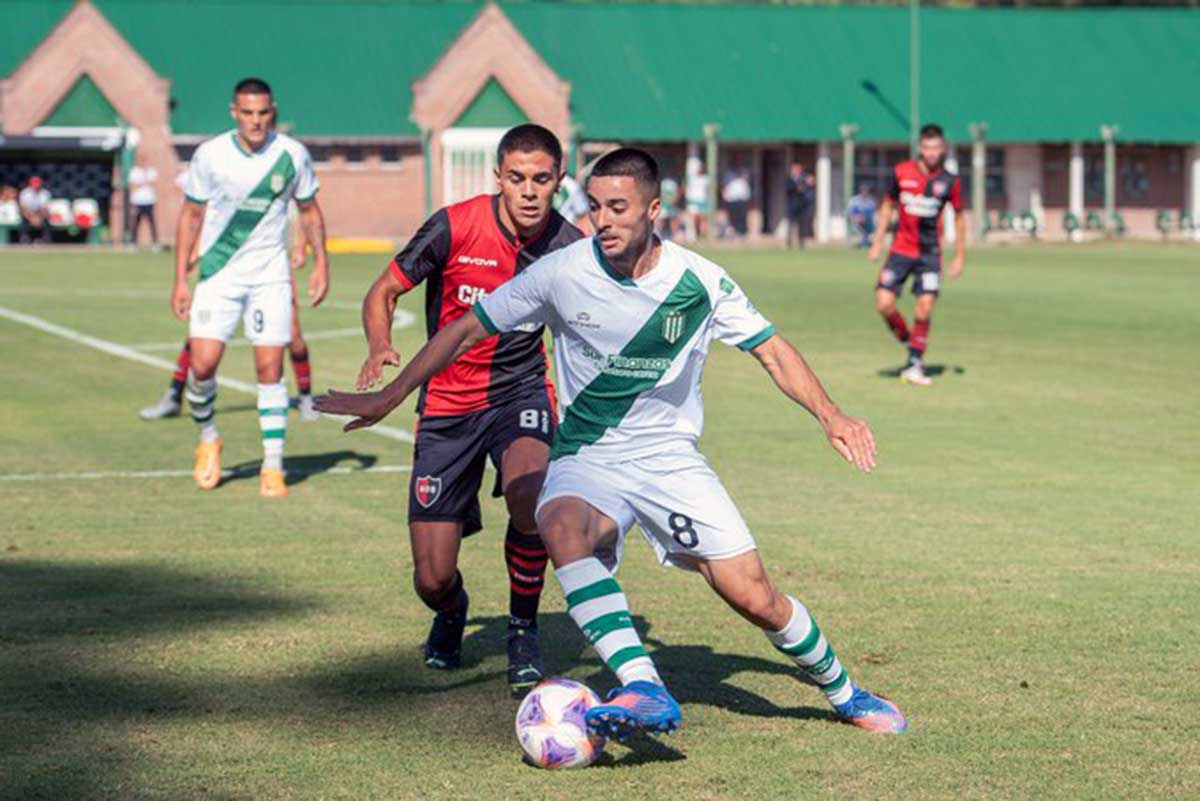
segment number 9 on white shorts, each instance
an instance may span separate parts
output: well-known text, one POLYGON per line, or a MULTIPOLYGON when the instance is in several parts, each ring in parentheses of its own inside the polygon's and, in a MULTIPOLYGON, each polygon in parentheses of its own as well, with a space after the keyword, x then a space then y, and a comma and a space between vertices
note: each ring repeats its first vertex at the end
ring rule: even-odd
POLYGON ((220 275, 196 285, 189 320, 189 337, 213 339, 228 342, 235 334, 239 318, 242 322, 245 336, 255 346, 287 345, 291 339, 293 304, 293 289, 291 281, 254 285, 225 280, 220 275))
POLYGON ((702 454, 695 450, 661 454, 626 462, 612 462, 577 455, 564 457, 551 462, 538 503, 538 513, 553 498, 578 497, 617 523, 619 537, 613 547, 596 554, 608 568, 615 571, 622 557, 626 532, 636 523, 653 548, 660 563, 689 568, 692 560, 716 560, 734 557, 757 547, 739 510, 702 454))

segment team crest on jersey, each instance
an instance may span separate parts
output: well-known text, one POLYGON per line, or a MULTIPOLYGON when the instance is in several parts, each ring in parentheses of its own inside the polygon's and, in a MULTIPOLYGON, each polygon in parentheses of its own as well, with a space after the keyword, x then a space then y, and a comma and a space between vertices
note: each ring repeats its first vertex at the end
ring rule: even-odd
POLYGON ((440 495, 442 487, 442 478, 425 475, 417 478, 414 486, 414 490, 417 502, 424 508, 429 508, 436 500, 440 495))
POLYGON ((270 178, 270 188, 272 192, 277 194, 283 190, 285 183, 285 176, 281 173, 273 173, 270 178))
POLYGON ((940 196, 945 194, 948 188, 948 183, 945 181, 935 181, 932 186, 934 194, 940 196))
POLYGON ((685 316, 683 312, 677 311, 673 311, 666 314, 663 319, 662 328, 662 337, 670 344, 675 344, 684 333, 685 316))

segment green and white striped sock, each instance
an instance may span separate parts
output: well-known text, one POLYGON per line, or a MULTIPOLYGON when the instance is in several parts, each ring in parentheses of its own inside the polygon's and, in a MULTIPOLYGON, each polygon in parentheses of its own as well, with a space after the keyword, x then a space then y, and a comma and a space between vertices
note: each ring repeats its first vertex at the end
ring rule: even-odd
POLYGON ((824 635, 804 605, 794 598, 789 598, 793 606, 793 615, 786 627, 778 632, 767 632, 768 638, 778 650, 792 657, 808 677, 818 685, 831 704, 839 704, 847 702, 853 693, 854 686, 824 635))
POLYGON ((567 601, 569 614, 601 658, 615 673, 623 686, 638 680, 647 680, 661 685, 662 681, 632 622, 626 597, 615 579, 596 557, 588 557, 563 566, 555 571, 567 601))
POLYGON ((205 441, 214 441, 220 437, 215 424, 215 401, 217 390, 217 382, 215 377, 201 381, 196 379, 190 372, 186 384, 185 395, 188 402, 192 418, 200 430, 201 439, 205 441))
POLYGON ((288 407, 288 394, 286 385, 283 381, 272 384, 258 384, 258 404, 259 419, 264 451, 263 468, 269 469, 282 470, 282 463, 286 430, 288 407))

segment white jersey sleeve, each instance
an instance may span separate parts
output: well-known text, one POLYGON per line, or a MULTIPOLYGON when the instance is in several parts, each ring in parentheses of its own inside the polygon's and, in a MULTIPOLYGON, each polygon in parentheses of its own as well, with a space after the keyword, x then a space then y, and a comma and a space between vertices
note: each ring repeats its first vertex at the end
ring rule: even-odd
POLYGON ((213 178, 208 153, 208 149, 202 146, 195 151, 188 167, 184 187, 184 191, 188 200, 198 203, 207 203, 212 197, 214 193, 213 178))
POLYGON ((719 341, 746 351, 753 349, 774 335, 776 331, 775 327, 755 308, 739 285, 726 274, 722 274, 719 283, 719 296, 713 310, 713 318, 715 329, 715 336, 719 341))
POLYGON ((543 324, 552 316, 553 280, 556 273, 553 258, 542 258, 476 303, 472 309, 490 334, 513 331, 524 326, 543 324))
POLYGON ((297 175, 293 192, 295 200, 299 203, 306 203, 312 200, 320 189, 320 184, 315 172, 309 151, 303 144, 297 143, 298 151, 297 175))

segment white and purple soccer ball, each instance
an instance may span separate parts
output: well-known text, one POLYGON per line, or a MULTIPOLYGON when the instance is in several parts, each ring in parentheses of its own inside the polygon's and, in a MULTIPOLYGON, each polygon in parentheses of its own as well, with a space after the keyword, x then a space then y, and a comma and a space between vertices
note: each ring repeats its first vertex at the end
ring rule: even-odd
POLYGON ((524 751, 535 766, 547 769, 559 769, 585 767, 593 763, 603 752, 606 739, 588 731, 584 715, 592 707, 601 703, 600 698, 587 686, 567 678, 552 678, 539 683, 522 701, 516 716, 516 734, 524 751))

